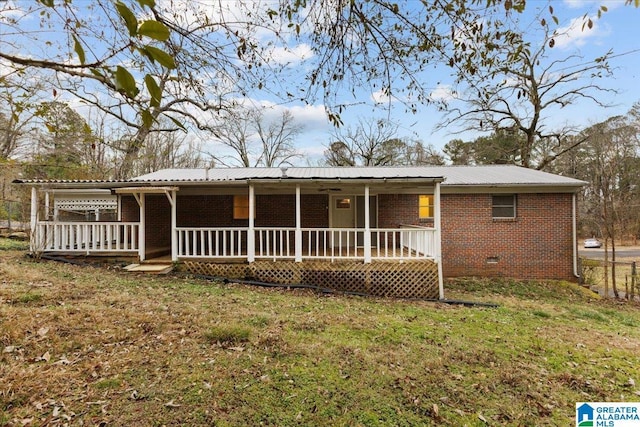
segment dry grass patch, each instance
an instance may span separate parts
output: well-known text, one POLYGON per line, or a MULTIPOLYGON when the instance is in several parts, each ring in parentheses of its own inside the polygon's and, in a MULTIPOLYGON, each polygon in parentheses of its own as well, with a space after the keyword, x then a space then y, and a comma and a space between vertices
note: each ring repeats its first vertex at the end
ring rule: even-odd
POLYGON ((493 425, 567 425, 572 422, 576 400, 638 400, 637 383, 640 379, 636 353, 640 345, 640 314, 636 305, 597 300, 567 284, 473 281, 449 283, 447 297, 500 302, 500 309, 476 308, 421 302, 319 295, 306 291, 289 291, 207 282, 184 277, 157 277, 25 259, 20 252, 0 251, 0 424, 13 425, 282 425, 485 425, 485 421, 493 425))

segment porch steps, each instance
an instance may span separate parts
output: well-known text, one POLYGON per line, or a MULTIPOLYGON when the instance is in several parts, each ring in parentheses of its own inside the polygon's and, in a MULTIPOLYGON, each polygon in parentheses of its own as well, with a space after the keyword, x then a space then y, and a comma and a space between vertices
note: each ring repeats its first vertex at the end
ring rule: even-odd
POLYGON ((167 274, 173 270, 173 266, 170 264, 131 264, 123 268, 127 271, 132 272, 140 272, 150 274, 167 274))

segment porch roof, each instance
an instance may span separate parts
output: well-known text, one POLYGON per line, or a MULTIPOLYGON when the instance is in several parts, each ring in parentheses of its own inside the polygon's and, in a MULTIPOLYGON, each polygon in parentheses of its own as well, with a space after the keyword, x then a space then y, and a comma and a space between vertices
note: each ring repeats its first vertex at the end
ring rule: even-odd
POLYGON ((575 191, 586 184, 584 181, 513 165, 484 165, 482 166, 425 166, 403 167, 292 167, 270 168, 221 168, 199 169, 165 169, 126 180, 72 180, 15 180, 14 183, 63 188, 117 188, 133 186, 177 185, 190 187, 246 184, 251 181, 269 183, 340 182, 344 183, 373 182, 410 182, 426 184, 442 182, 443 191, 457 192, 471 191, 482 188, 523 188, 550 189, 566 191, 575 191))

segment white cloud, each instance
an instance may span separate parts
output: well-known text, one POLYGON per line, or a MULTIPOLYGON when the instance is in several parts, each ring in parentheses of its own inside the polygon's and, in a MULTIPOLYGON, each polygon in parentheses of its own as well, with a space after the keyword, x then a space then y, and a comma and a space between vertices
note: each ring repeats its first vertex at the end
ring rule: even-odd
POLYGON ((603 26, 596 16, 582 16, 571 20, 567 26, 558 28, 554 33, 554 37, 555 47, 561 49, 569 49, 575 47, 580 47, 594 39, 608 34, 608 30, 603 26), (588 25, 589 19, 593 25, 590 29, 588 25))
POLYGON ((280 47, 274 48, 266 54, 270 59, 269 62, 276 63, 276 64, 292 66, 297 64, 314 56, 314 52, 308 44, 298 44, 294 48, 280 47))
POLYGON ((591 8, 596 7, 604 6, 608 9, 616 8, 625 4, 625 0, 605 0, 607 1, 599 0, 563 0, 564 5, 571 9, 575 9, 587 7, 591 8))
POLYGON ((389 95, 386 90, 380 90, 371 94, 371 100, 377 104, 385 104, 399 102, 401 101, 401 99, 393 95, 389 95))
POLYGON ((283 111, 288 110, 293 116, 295 121, 304 127, 303 131, 325 130, 331 127, 328 121, 324 106, 320 105, 312 105, 290 106, 279 105, 269 101, 253 101, 252 103, 262 106, 265 118, 268 120, 277 120, 281 115, 283 111))
POLYGON ((447 101, 451 100, 455 98, 454 91, 450 85, 439 85, 430 93, 430 99, 434 101, 447 101))
POLYGON ((20 7, 16 2, 11 0, 5 1, 0 2, 0 16, 5 18, 18 20, 29 16, 29 12, 20 7))

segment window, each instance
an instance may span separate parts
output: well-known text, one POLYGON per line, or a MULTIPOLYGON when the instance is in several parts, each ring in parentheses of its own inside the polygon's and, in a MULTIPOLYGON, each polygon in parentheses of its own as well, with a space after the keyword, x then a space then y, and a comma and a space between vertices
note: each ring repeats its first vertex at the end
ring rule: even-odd
POLYGON ((433 195, 419 195, 419 218, 422 219, 433 218, 434 214, 434 200, 433 195))
POLYGON ((342 198, 340 199, 336 199, 336 209, 350 209, 351 207, 351 199, 349 198, 342 198))
POLYGON ((516 195, 492 195, 492 214, 493 218, 516 218, 516 195))
POLYGON ((233 219, 249 219, 249 199, 247 195, 233 195, 233 219))

